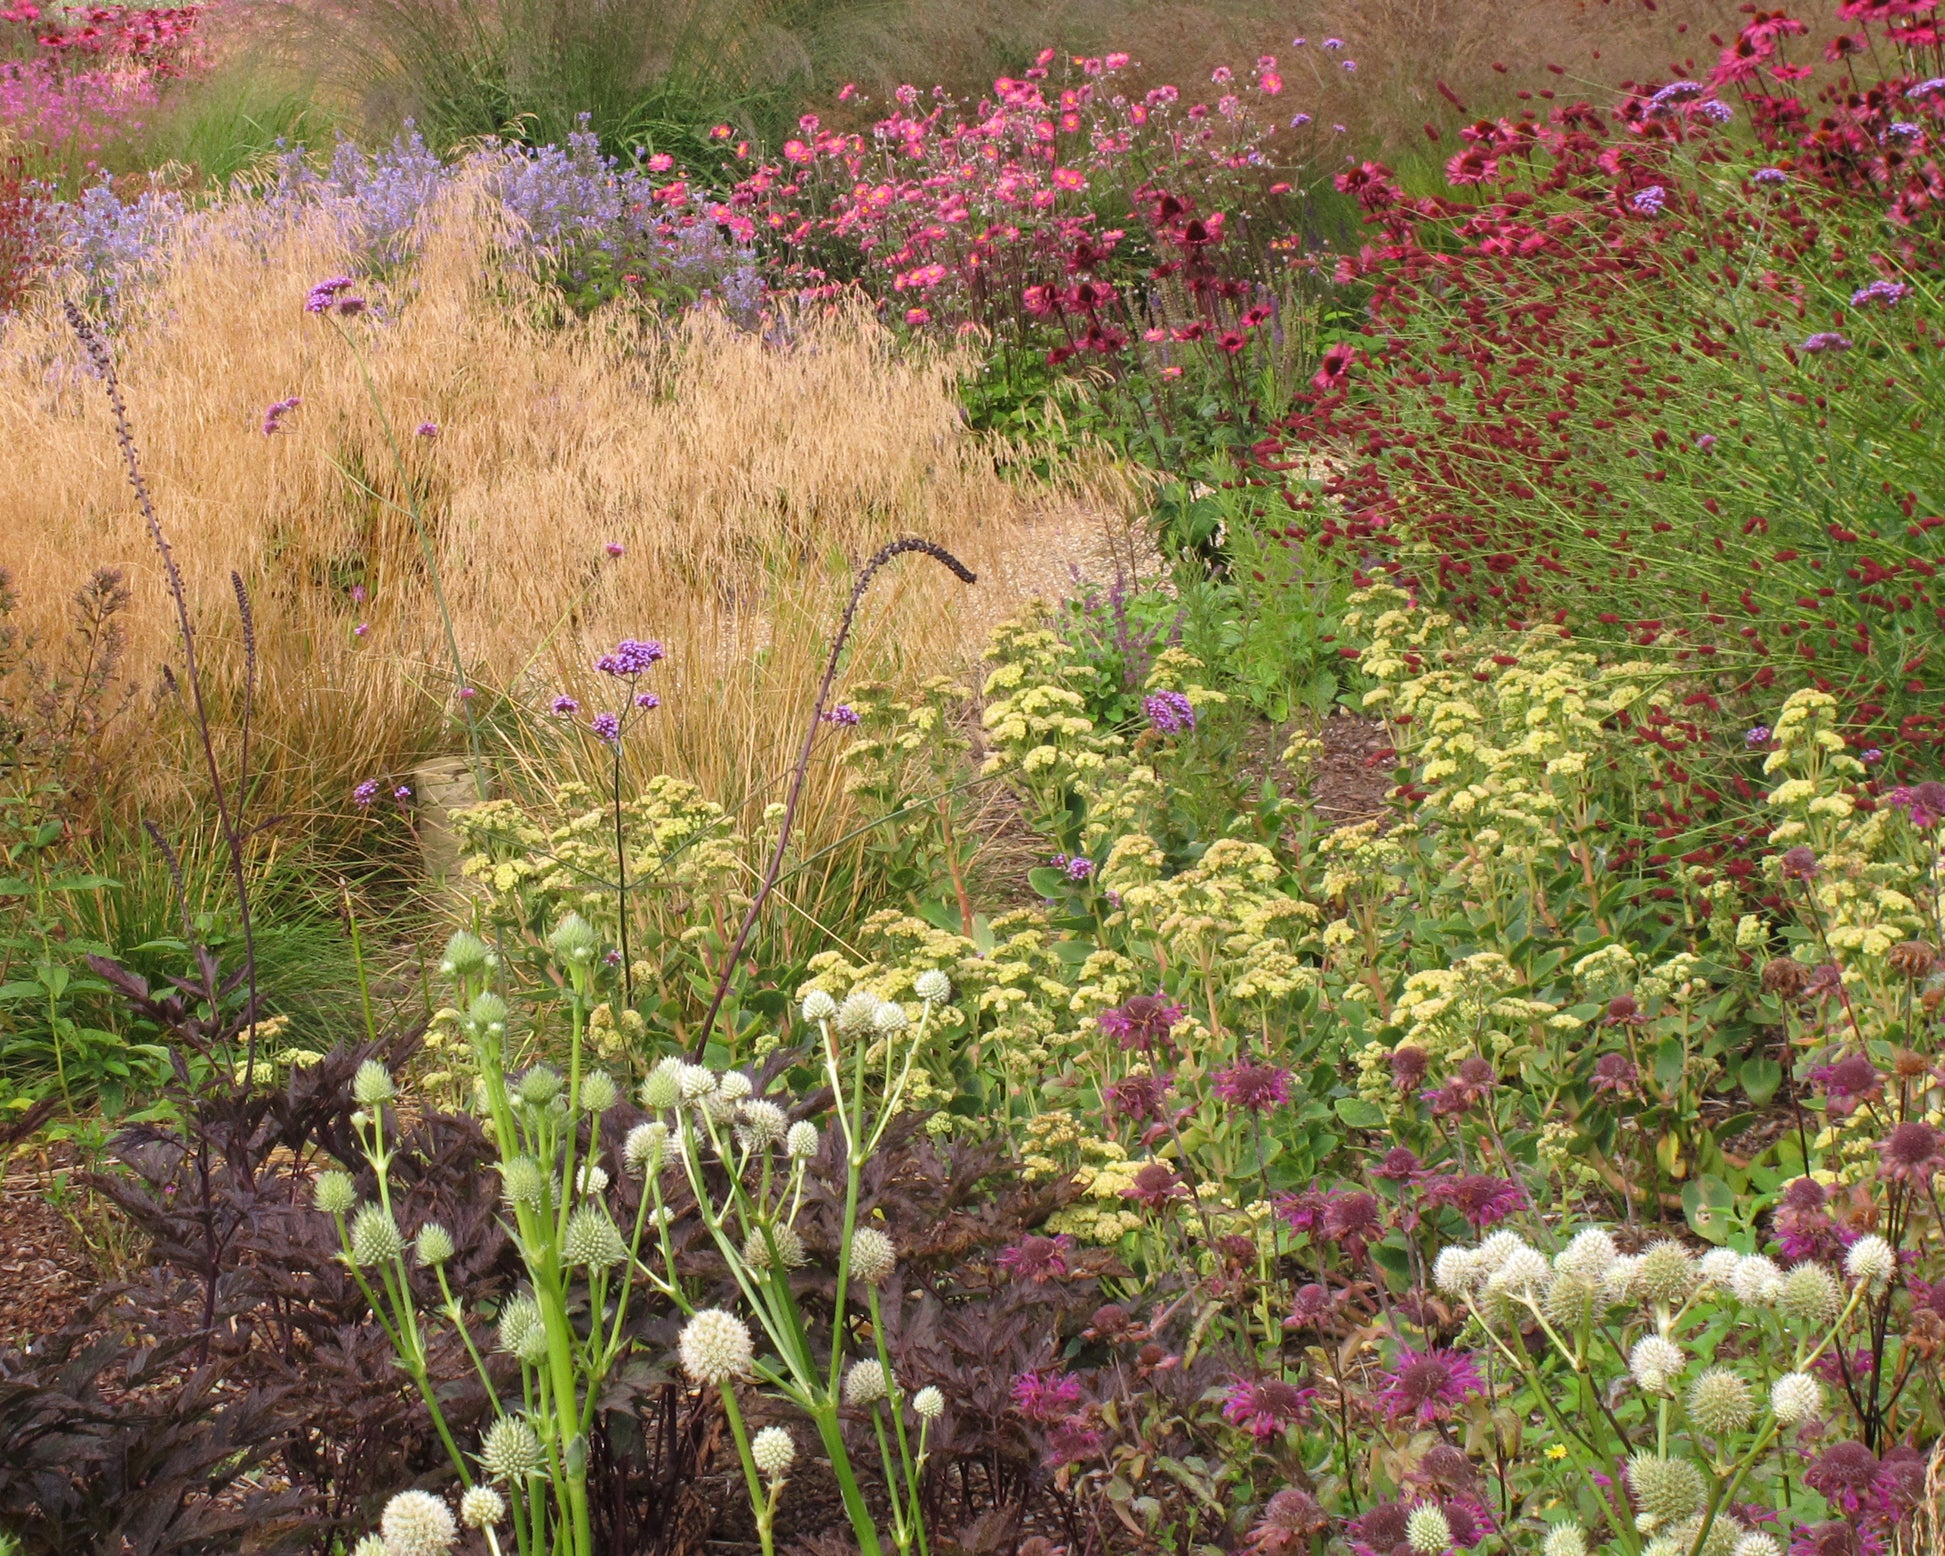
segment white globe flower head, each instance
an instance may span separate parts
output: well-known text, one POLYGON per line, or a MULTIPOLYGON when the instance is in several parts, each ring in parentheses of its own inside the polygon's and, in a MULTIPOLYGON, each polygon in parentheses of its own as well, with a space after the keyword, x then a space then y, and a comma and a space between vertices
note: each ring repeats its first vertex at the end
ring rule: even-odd
POLYGON ((827 1022, 836 1016, 838 1009, 835 999, 827 992, 821 989, 813 989, 803 999, 801 1008, 803 1019, 812 1025, 827 1022))
POLYGON ((1823 1405, 1823 1392, 1820 1382, 1808 1374, 1799 1371, 1786 1374, 1776 1380, 1771 1389, 1771 1408, 1778 1422, 1785 1426, 1799 1425, 1819 1415, 1823 1405))
POLYGON ((1748 1306, 1765 1306, 1773 1304, 1782 1284, 1783 1272, 1773 1261, 1762 1255, 1748 1255, 1740 1258, 1729 1283, 1730 1290, 1737 1300, 1748 1306))
POLYGON ((394 1496, 388 1503, 381 1518, 380 1531, 387 1556, 444 1556, 456 1543, 458 1531, 451 1512, 442 1500, 423 1490, 408 1490, 394 1496))
POLYGON ((1588 1227, 1577 1233, 1568 1246, 1555 1257, 1555 1267, 1560 1273, 1574 1275, 1598 1286, 1618 1256, 1612 1237, 1606 1230, 1598 1227, 1588 1227))
POLYGON ((1883 1293, 1896 1273, 1898 1260, 1896 1252, 1884 1237, 1868 1233, 1850 1246, 1845 1259, 1846 1274, 1856 1283, 1872 1294, 1883 1293))
POLYGON ((1524 1250, 1530 1251, 1530 1247, 1520 1235, 1510 1230, 1502 1230, 1492 1234, 1479 1245, 1477 1255, 1482 1271, 1482 1279, 1494 1273, 1517 1252, 1524 1250))
POLYGON ((1630 1354, 1629 1370, 1638 1386, 1648 1393, 1660 1394, 1670 1392, 1670 1382, 1683 1368, 1686 1360, 1681 1350, 1672 1342, 1657 1334, 1650 1334, 1638 1341, 1630 1354))
POLYGON ((1450 1523, 1441 1507, 1435 1502, 1426 1501, 1414 1506, 1407 1517, 1406 1542, 1417 1556, 1439 1556, 1450 1547, 1452 1536, 1450 1523))
POLYGON ((775 1483, 784 1479, 794 1462, 796 1452, 794 1441, 787 1430, 779 1426, 768 1426, 757 1432, 751 1442, 751 1457, 758 1470, 768 1481, 775 1483))
POLYGON ((383 1540, 378 1534, 368 1534, 359 1540, 352 1549, 352 1556, 386 1556, 386 1548, 383 1540))
POLYGON ((866 1408, 886 1398, 889 1391, 886 1368, 875 1356, 854 1360, 846 1372, 843 1383, 843 1397, 846 1404, 854 1408, 866 1408))
POLYGON ((918 974, 913 983, 913 991, 917 998, 930 1006, 936 1006, 947 1001, 951 994, 951 984, 947 975, 939 969, 929 969, 918 974))
POLYGON ((787 1115, 779 1105, 769 1100, 751 1098, 738 1103, 739 1135, 749 1149, 762 1151, 785 1140, 789 1126, 787 1115))
POLYGON ((460 1506, 460 1520, 467 1528, 481 1529, 498 1526, 506 1520, 507 1505, 503 1497, 491 1487, 482 1484, 473 1486, 462 1495, 460 1506))
POLYGON ((699 1311, 689 1319, 681 1333, 678 1344, 679 1357, 684 1370, 693 1381, 703 1384, 721 1384, 746 1374, 753 1360, 753 1341, 748 1327, 736 1316, 723 1310, 711 1308, 699 1311))
POLYGON ((816 1156, 819 1146, 819 1136, 815 1125, 806 1120, 791 1124, 786 1134, 785 1145, 789 1157, 800 1160, 816 1156))
POLYGON ((1514 1297, 1543 1295, 1551 1283, 1555 1271, 1545 1256, 1529 1246, 1523 1245, 1504 1261, 1489 1279, 1488 1289, 1514 1297))
POLYGON ((591 1197, 598 1196, 606 1190, 610 1181, 609 1174, 598 1165, 590 1163, 581 1165, 576 1174, 577 1189, 580 1194, 591 1197))
POLYGON ((1580 1524, 1568 1522, 1555 1525, 1548 1534, 1543 1545, 1543 1556, 1587 1556, 1587 1547, 1585 1534, 1580 1524))
POLYGON ((885 1001, 878 1006, 872 1018, 873 1030, 879 1035, 887 1038, 894 1037, 906 1030, 909 1023, 904 1009, 895 1002, 885 1001))
POLYGON ((1452 1297, 1468 1297, 1479 1283, 1482 1273, 1477 1249, 1449 1245, 1440 1251, 1434 1263, 1434 1281, 1440 1291, 1452 1297))
POLYGON ((702 1065, 684 1063, 678 1073, 678 1081, 681 1098, 686 1101, 695 1101, 710 1095, 717 1089, 718 1082, 715 1074, 702 1065))
POLYGON ((928 1385, 917 1392, 913 1397, 912 1403, 914 1411, 927 1422, 936 1420, 942 1415, 945 1403, 942 1392, 935 1386, 928 1385))
POLYGON ((647 1173, 659 1165, 668 1138, 668 1126, 659 1119, 636 1125, 623 1140, 623 1159, 630 1170, 639 1173, 647 1173))
POLYGON ((865 1286, 878 1286, 892 1274, 896 1263, 896 1249, 890 1237, 876 1228, 867 1227, 856 1230, 852 1238, 850 1248, 850 1272, 855 1279, 865 1286))
POLYGON ((718 1093, 732 1103, 738 1103, 752 1095, 754 1087, 748 1075, 736 1070, 723 1072, 718 1082, 718 1093))
POLYGON ((544 1451, 537 1435, 525 1419, 518 1416, 506 1416, 495 1420, 483 1435, 479 1457, 482 1466, 491 1478, 519 1485, 541 1469, 544 1451))
POLYGON ((1617 1257, 1609 1267, 1601 1282, 1602 1301, 1611 1306, 1631 1302, 1635 1294, 1637 1276, 1641 1260, 1639 1255, 1623 1255, 1617 1257))
POLYGON ((386 1066, 374 1059, 367 1059, 360 1064, 353 1079, 352 1092, 354 1099, 362 1108, 371 1109, 392 1101, 396 1095, 396 1086, 386 1066))
POLYGON ((1781 1547, 1774 1537, 1758 1531, 1748 1531, 1739 1536, 1732 1548, 1731 1556, 1781 1556, 1781 1547))
POLYGON ((1699 1266, 1704 1282, 1715 1287, 1733 1290, 1732 1281, 1742 1262, 1742 1256, 1734 1250, 1723 1248, 1714 1248, 1704 1255, 1699 1266))
POLYGON ((868 990, 859 987, 849 993, 837 1012, 837 1026, 840 1031, 849 1035, 870 1029, 874 1022, 880 1001, 876 995, 868 990))

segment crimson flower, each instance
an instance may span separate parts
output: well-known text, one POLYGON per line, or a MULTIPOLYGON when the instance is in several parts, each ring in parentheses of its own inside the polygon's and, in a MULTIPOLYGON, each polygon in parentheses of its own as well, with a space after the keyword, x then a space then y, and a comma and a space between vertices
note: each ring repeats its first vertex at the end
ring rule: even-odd
POLYGON ((1824 1450, 1803 1476, 1804 1482, 1846 1513, 1855 1514, 1862 1510, 1867 1499, 1876 1486, 1881 1465, 1876 1455, 1861 1442, 1841 1441, 1824 1450))
POLYGON ((1391 1421, 1413 1418, 1422 1426, 1449 1419, 1460 1404, 1483 1390, 1483 1382, 1472 1358, 1466 1353, 1430 1348, 1422 1352, 1402 1346, 1394 1369, 1385 1376, 1379 1396, 1391 1421))
POLYGON ((1834 1117, 1846 1117, 1860 1106, 1877 1100, 1882 1094, 1882 1075, 1871 1061, 1862 1054, 1853 1054, 1811 1071, 1810 1082, 1825 1092, 1827 1114, 1834 1117))
POLYGON ((1079 1408, 1082 1397, 1081 1380, 1071 1372, 1024 1372, 1013 1379, 1011 1391, 1014 1407, 1029 1419, 1043 1423, 1050 1423, 1065 1418, 1079 1408))
POLYGON ((1149 1072, 1129 1076, 1107 1087, 1104 1099, 1111 1111, 1133 1122, 1163 1117, 1163 1103, 1170 1089, 1169 1075, 1149 1072))
POLYGON ((1434 1203, 1452 1205, 1475 1230, 1483 1230, 1526 1206, 1527 1200, 1524 1192, 1516 1183, 1487 1175, 1470 1174, 1434 1182, 1427 1191, 1427 1199, 1434 1203))
POLYGON ((1133 1200, 1152 1211, 1160 1211, 1175 1201, 1187 1197, 1189 1192, 1187 1185, 1166 1162, 1149 1162, 1138 1171, 1129 1187, 1123 1190, 1123 1197, 1133 1200))
POLYGON ((1002 1250, 997 1259, 999 1267, 1015 1277, 1041 1284, 1053 1279, 1065 1278, 1069 1273, 1066 1255, 1074 1247, 1071 1235, 1062 1234, 1055 1237, 1029 1236, 1020 1243, 1002 1250))
POLYGON ((1103 1033, 1116 1039, 1124 1050, 1150 1051, 1158 1044, 1166 1044, 1174 1025, 1180 1022, 1186 1013, 1184 1005, 1172 1004, 1158 993, 1154 995, 1135 995, 1119 1006, 1102 1011, 1097 1017, 1097 1024, 1103 1033))
POLYGON ((1059 1423, 1048 1433, 1045 1442, 1044 1462, 1048 1467, 1057 1468, 1090 1458, 1101 1452, 1102 1434, 1083 1416, 1077 1415, 1059 1423))
POLYGON ((1289 1071, 1270 1064, 1243 1061, 1218 1071, 1213 1088, 1218 1096, 1251 1113, 1262 1113, 1289 1102, 1289 1071))
POLYGON ((1370 1244, 1381 1239, 1385 1230, 1380 1203, 1374 1195, 1362 1192, 1352 1192, 1333 1197, 1326 1211, 1324 1231, 1327 1238, 1340 1244, 1353 1260, 1362 1258, 1370 1244))
POLYGON ((1632 1096, 1638 1087, 1639 1078, 1636 1065, 1625 1053, 1609 1052, 1600 1056, 1595 1063, 1591 1084, 1596 1091, 1610 1093, 1618 1097, 1632 1096))
POLYGON ((1304 1421, 1310 1416, 1310 1402, 1316 1393, 1315 1389, 1302 1389, 1281 1380, 1265 1378, 1254 1380, 1237 1379, 1228 1390, 1223 1409, 1224 1418, 1233 1424, 1246 1429, 1260 1442, 1271 1438, 1287 1425, 1304 1421))

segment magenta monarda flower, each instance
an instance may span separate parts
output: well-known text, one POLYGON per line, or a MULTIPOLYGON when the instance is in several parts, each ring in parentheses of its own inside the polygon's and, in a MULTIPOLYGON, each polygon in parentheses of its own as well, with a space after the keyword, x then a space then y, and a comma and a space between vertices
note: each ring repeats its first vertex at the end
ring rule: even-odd
POLYGON ((1376 1175, 1389 1181, 1404 1183, 1415 1181, 1424 1170, 1420 1159, 1408 1147, 1396 1146, 1389 1150, 1374 1169, 1376 1175))
POLYGON ((1123 1050, 1151 1051, 1158 1043, 1165 1044, 1175 1024, 1181 1021, 1186 1012, 1183 1006, 1169 1002, 1158 993, 1153 996, 1135 995, 1119 1006, 1102 1011, 1097 1017, 1097 1024, 1103 1033, 1117 1040, 1123 1050))
POLYGON ((1859 1106, 1877 1100, 1882 1094, 1883 1075, 1868 1058, 1861 1054, 1851 1054, 1831 1064, 1814 1069, 1810 1076, 1811 1084, 1825 1093, 1827 1113, 1839 1117, 1847 1116, 1859 1106))
POLYGON ((1394 1083, 1399 1090, 1408 1092, 1416 1089, 1424 1080, 1429 1064, 1429 1055, 1424 1049, 1411 1045, 1404 1045, 1393 1051, 1389 1061, 1394 1083))
POLYGON ((1000 1268, 1017 1278, 1030 1280, 1037 1284, 1068 1276, 1069 1270, 1066 1256, 1073 1246, 1071 1235, 1062 1234, 1056 1237, 1030 1236, 1019 1243, 1001 1251, 997 1261, 1000 1268))
POLYGON ((1379 1397, 1390 1420, 1415 1419, 1421 1426, 1448 1420, 1459 1405, 1484 1389, 1475 1361, 1465 1353, 1433 1348, 1423 1351, 1402 1346, 1394 1369, 1385 1376, 1379 1397))
POLYGON ((1852 1514, 1860 1512, 1876 1487, 1881 1467, 1877 1456, 1861 1442, 1841 1441, 1824 1450, 1803 1476, 1804 1482, 1825 1497, 1833 1506, 1852 1514))
POLYGON ((1123 1197, 1134 1201, 1153 1211, 1162 1210, 1171 1203, 1188 1195, 1188 1186, 1168 1164, 1160 1162, 1150 1162, 1143 1166, 1123 1193, 1123 1197))
POLYGON ((1170 1078, 1166 1074, 1144 1073, 1129 1076, 1108 1086, 1104 1093, 1104 1100, 1115 1115, 1137 1122, 1162 1118, 1162 1104, 1170 1089, 1170 1078))
POLYGON ((1289 1102, 1289 1071, 1270 1064, 1245 1061, 1217 1071, 1213 1088, 1219 1097, 1251 1113, 1262 1113, 1289 1102))
POLYGON ((1945 816, 1945 782, 1929 781, 1911 786, 1898 786, 1885 797, 1890 805, 1903 811, 1913 826, 1923 829, 1935 827, 1945 816))
POLYGON ((1485 1229, 1526 1206, 1525 1192, 1516 1183, 1487 1175, 1469 1174, 1435 1181, 1427 1188, 1427 1197, 1432 1203, 1450 1205, 1475 1229, 1485 1229))
POLYGON ((1789 1556, 1861 1556, 1858 1532, 1851 1523, 1841 1520, 1831 1520, 1820 1524, 1800 1526, 1796 1537, 1789 1548, 1789 1556))
POLYGON ((1351 1192, 1333 1196, 1325 1212, 1324 1233, 1326 1238, 1341 1245, 1352 1259, 1361 1259, 1369 1246, 1384 1237, 1385 1225, 1379 1200, 1374 1195, 1363 1192, 1351 1192))
POLYGON ((1046 1435, 1044 1461, 1047 1466, 1056 1468, 1094 1457, 1101 1451, 1102 1439, 1100 1432, 1091 1425, 1085 1416, 1074 1416, 1055 1425, 1046 1435))
POLYGON ((1596 1060, 1591 1081, 1594 1090, 1620 1097, 1633 1096, 1639 1081, 1637 1068, 1630 1056, 1620 1052, 1607 1052, 1596 1060))
POLYGON ((1308 1419, 1315 1389, 1302 1389, 1281 1380, 1265 1378, 1253 1380, 1238 1379, 1228 1390, 1223 1408, 1224 1419, 1243 1428, 1259 1441, 1270 1439, 1285 1427, 1308 1419))
POLYGON ((1927 1187, 1935 1175, 1945 1171, 1945 1135, 1925 1122, 1914 1120, 1897 1124, 1876 1146, 1880 1159, 1880 1175, 1888 1179, 1906 1183, 1918 1188, 1927 1187))
POLYGON ((1082 1396, 1081 1380, 1070 1372, 1024 1372, 1014 1378, 1011 1391, 1014 1407, 1029 1419, 1043 1423, 1050 1423, 1067 1417, 1080 1407, 1082 1396))

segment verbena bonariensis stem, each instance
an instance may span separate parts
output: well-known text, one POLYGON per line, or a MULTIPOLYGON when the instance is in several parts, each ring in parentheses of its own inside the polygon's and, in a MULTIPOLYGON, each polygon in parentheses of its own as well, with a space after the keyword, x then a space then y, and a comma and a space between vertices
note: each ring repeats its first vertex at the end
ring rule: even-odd
POLYGON ((759 915, 780 874, 817 735, 836 676, 838 666, 864 596, 879 571, 899 555, 917 553, 931 557, 967 584, 977 583, 977 575, 943 547, 913 536, 892 541, 872 556, 858 573, 846 608, 828 654, 825 670, 794 768, 776 843, 764 876, 728 952, 710 1004, 692 1047, 691 1060, 700 1061, 740 960, 759 915))

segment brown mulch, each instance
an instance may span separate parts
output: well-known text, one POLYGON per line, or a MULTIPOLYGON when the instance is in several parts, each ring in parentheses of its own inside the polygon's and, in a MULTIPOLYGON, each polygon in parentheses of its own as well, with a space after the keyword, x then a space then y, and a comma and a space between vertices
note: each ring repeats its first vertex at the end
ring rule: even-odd
POLYGON ((1325 748, 1315 765, 1311 793, 1312 803, 1317 812, 1334 826, 1362 821, 1382 814, 1393 782, 1394 751, 1382 721, 1339 709, 1335 715, 1323 721, 1319 733, 1325 748))
POLYGON ((73 1225, 46 1200, 46 1182, 18 1168, 10 1171, 0 1197, 0 1347, 21 1345, 61 1327, 76 1312, 99 1281, 91 1260, 73 1225))

